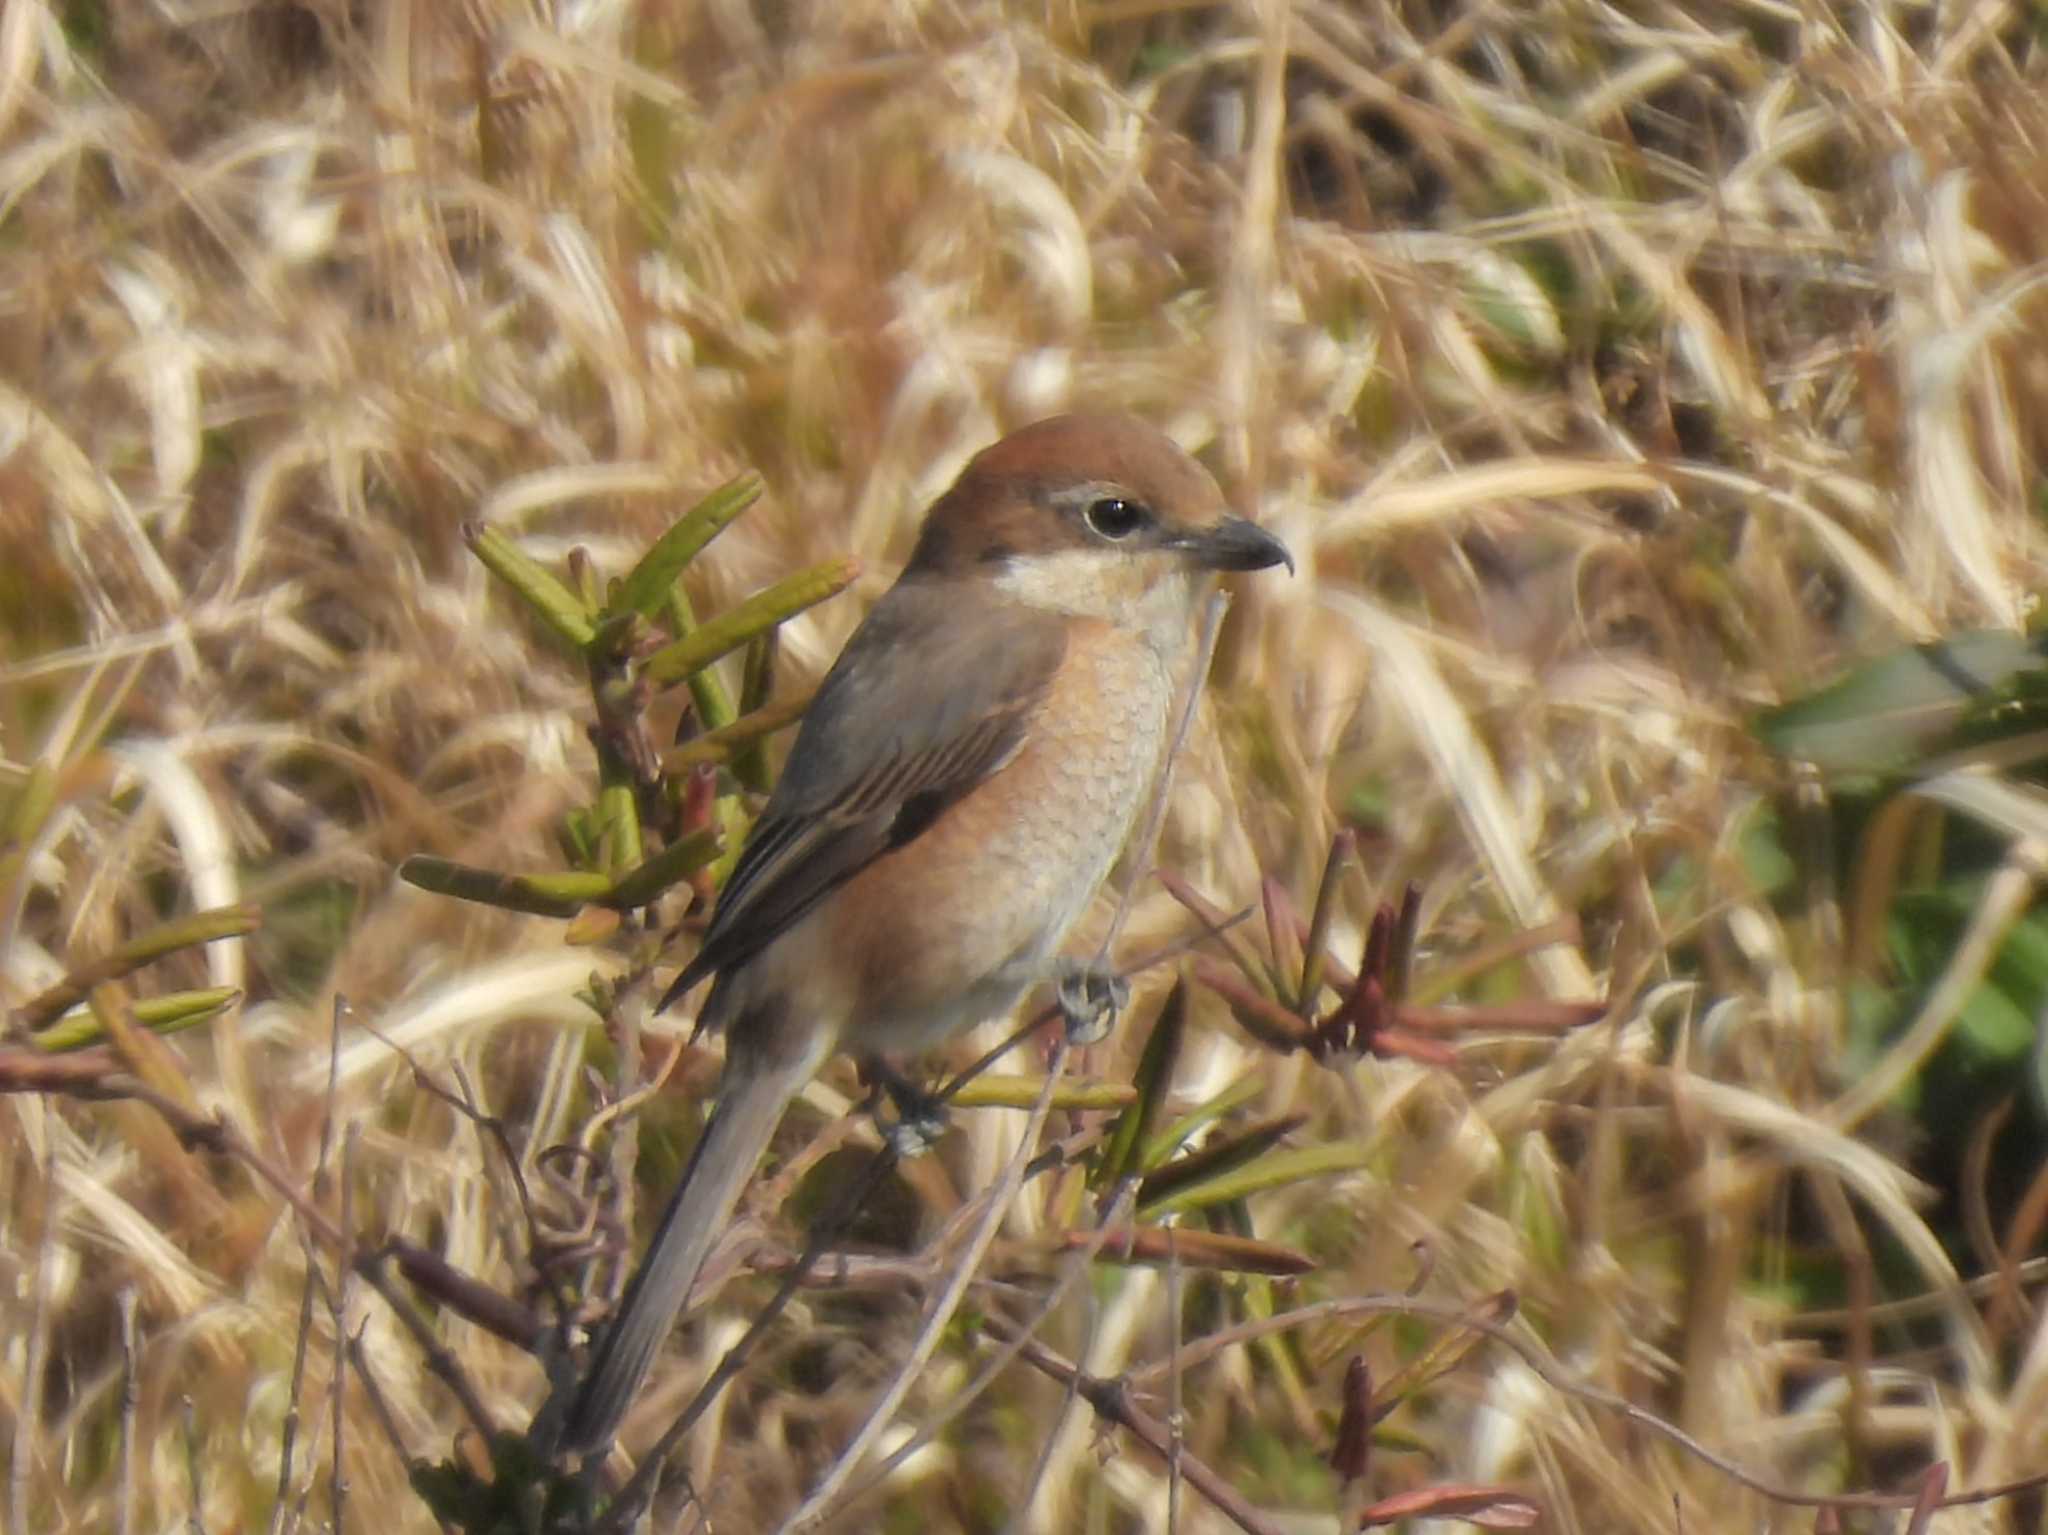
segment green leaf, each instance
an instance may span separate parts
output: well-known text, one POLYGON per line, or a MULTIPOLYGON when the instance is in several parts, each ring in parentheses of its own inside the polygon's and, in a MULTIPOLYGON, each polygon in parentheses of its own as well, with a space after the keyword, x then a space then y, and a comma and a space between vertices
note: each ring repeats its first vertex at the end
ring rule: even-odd
MULTIPOLYGON (((951 1106, 1008 1108, 1028 1111, 1034 1108, 1044 1085, 1044 1075, 983 1073, 962 1084, 948 1100, 951 1106)), ((1132 1103, 1136 1096, 1132 1088, 1122 1083, 1063 1077, 1054 1087, 1050 1103, 1052 1110, 1093 1111, 1120 1109, 1132 1103)))
POLYGON ((1986 984, 1974 989, 1964 1003, 1957 1017, 1957 1035, 1979 1054, 1995 1062, 2017 1061, 2034 1045, 2036 1032, 2031 1013, 2019 1006, 2013 996, 1994 985, 1986 984))
POLYGON ((601 844, 604 860, 604 872, 616 879, 623 871, 640 865, 645 856, 643 839, 634 787, 629 783, 607 783, 599 791, 597 807, 599 825, 603 828, 601 844))
POLYGON ((571 918, 585 905, 602 899, 613 891, 613 881, 605 874, 576 871, 538 875, 514 875, 475 868, 429 855, 409 856, 399 867, 399 877, 418 888, 511 911, 560 918, 571 918))
POLYGON ((1140 1181, 1137 1200, 1141 1214, 1179 1207, 1170 1203, 1175 1196, 1191 1188, 1206 1185, 1257 1160, 1306 1122, 1306 1115, 1289 1115, 1261 1122, 1231 1134, 1219 1136, 1201 1149, 1156 1167, 1140 1181))
MULTIPOLYGON (((209 988, 169 993, 137 1001, 132 1008, 135 1024, 157 1035, 170 1035, 216 1018, 241 999, 244 993, 238 988, 209 988)), ((88 1007, 81 1005, 58 1018, 53 1024, 32 1034, 29 1041, 35 1049, 47 1053, 63 1053, 101 1042, 106 1034, 88 1007)))
POLYGON ((1393 809, 1393 796, 1384 778, 1374 777, 1355 784, 1344 797, 1343 815, 1347 820, 1367 829, 1376 830, 1385 828, 1391 820, 1393 809))
POLYGON ((1150 1220, 1168 1214, 1236 1202, 1253 1194, 1336 1173, 1354 1171, 1369 1164, 1371 1153, 1364 1144, 1342 1142, 1270 1154, 1229 1172, 1186 1186, 1155 1202, 1139 1201, 1138 1214, 1150 1220))
POLYGON ((1139 1159, 1139 1166, 1147 1168, 1156 1167, 1192 1136, 1260 1095, 1266 1089, 1262 1074, 1252 1073, 1236 1080, 1223 1090, 1179 1117, 1162 1132, 1147 1139, 1139 1159))
MULTIPOLYGON (((1096 1252, 1095 1262, 1114 1265, 1162 1265, 1170 1262, 1186 1269, 1296 1276, 1315 1270, 1315 1261, 1296 1249, 1255 1239, 1199 1230, 1184 1225, 1168 1226, 1148 1225, 1112 1231, 1096 1252)), ((1060 1246, 1069 1251, 1082 1249, 1096 1241, 1095 1231, 1073 1231, 1060 1237, 1060 1246)))
MULTIPOLYGON (((699 724, 708 731, 716 731, 733 723, 741 712, 717 672, 709 667, 699 667, 686 678, 699 724)), ((679 583, 670 587, 666 609, 672 633, 679 639, 695 633, 699 626, 690 598, 679 583)))
POLYGON ((462 528, 462 536, 474 554, 521 597, 543 622, 580 651, 590 646, 598 630, 590 610, 578 596, 555 575, 519 549, 502 531, 480 522, 469 522, 462 528))
MULTIPOLYGON (((744 656, 740 709, 748 713, 758 712, 769 703, 772 696, 780 651, 781 631, 779 627, 756 636, 747 646, 744 656)), ((744 744, 734 755, 731 766, 734 776, 750 790, 765 793, 770 789, 770 770, 762 741, 757 738, 744 744)), ((712 675, 701 671, 698 676, 712 675)))
POLYGON ((861 565, 857 559, 845 558, 816 565, 746 600, 657 652, 646 664, 643 674, 660 687, 674 684, 808 608, 840 593, 858 577, 861 565))
POLYGON ((1736 846, 1741 866, 1752 889, 1760 896, 1774 895, 1790 888, 1798 871, 1797 865, 1784 844, 1781 818, 1773 804, 1759 800, 1741 820, 1736 846))
POLYGON ((728 762, 738 753, 758 745, 769 735, 797 723, 810 703, 811 695, 806 695, 770 704, 740 717, 724 727, 707 731, 664 754, 660 762, 664 773, 672 777, 700 764, 720 765, 728 762))
POLYGON ((1545 358, 1559 355, 1564 345, 1563 326, 1555 306, 1541 284, 1520 265, 1492 250, 1473 257, 1462 279, 1465 308, 1498 339, 1519 352, 1545 358))
POLYGON ((703 829, 683 837, 636 867, 619 875, 602 903, 622 909, 646 905, 717 857, 722 849, 722 840, 714 830, 703 829))
POLYGON ((1833 774, 1892 772, 1907 768, 1944 743, 1970 713, 2010 684, 2017 674, 2042 667, 2045 641, 2002 630, 1965 633, 1934 643, 1901 650, 1864 665, 1825 689, 1759 716, 1752 727, 1758 738, 1780 755, 1806 760, 1833 774))
POLYGON ((1995 963, 2018 984, 2026 988, 2026 997, 2029 1004, 2037 1007, 2048 1002, 2048 919, 2037 913, 2018 921, 2010 930, 1995 963))
POLYGON ((1094 1183, 1099 1188, 1107 1188, 1142 1171, 1139 1151, 1161 1113, 1184 1039, 1187 1010, 1187 980, 1184 972, 1177 976, 1149 1035, 1135 1076, 1136 1099, 1121 1114, 1111 1129, 1094 1183))
POLYGON ((763 487, 757 476, 745 473, 712 492, 675 523, 648 550, 630 572, 616 585, 604 610, 603 621, 611 621, 633 613, 649 620, 656 619, 681 572, 700 551, 759 498, 763 487))
POLYGON ((251 903, 205 910, 167 921, 131 939, 104 956, 73 966, 64 979, 15 1010, 16 1021, 32 1030, 40 1028, 79 1005, 101 982, 119 979, 179 950, 254 933, 262 924, 262 911, 251 903))
MULTIPOLYGON (((1994 1063, 2016 1062, 2036 1045, 2036 1019, 2048 1002, 2048 919, 2033 915, 2012 925, 1981 980, 1964 1001, 1956 1020, 1956 1038, 1979 1056, 1994 1063)), ((1916 988, 1927 985, 1947 965, 1982 894, 1978 882, 1960 882, 1944 889, 1906 893, 1895 904, 1889 929, 1891 954, 1903 979, 1916 988)))

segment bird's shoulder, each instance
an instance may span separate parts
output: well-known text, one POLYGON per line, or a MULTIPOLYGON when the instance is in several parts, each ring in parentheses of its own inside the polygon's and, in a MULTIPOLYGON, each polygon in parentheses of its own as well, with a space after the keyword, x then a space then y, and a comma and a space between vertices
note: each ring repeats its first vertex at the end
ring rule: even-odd
POLYGON ((963 591, 957 584, 905 581, 892 588, 852 637, 815 696, 763 819, 869 802, 860 789, 885 777, 892 766, 917 763, 942 778, 955 776, 947 761, 972 740, 1020 727, 1046 695, 1069 647, 1068 625, 1057 615, 963 591))

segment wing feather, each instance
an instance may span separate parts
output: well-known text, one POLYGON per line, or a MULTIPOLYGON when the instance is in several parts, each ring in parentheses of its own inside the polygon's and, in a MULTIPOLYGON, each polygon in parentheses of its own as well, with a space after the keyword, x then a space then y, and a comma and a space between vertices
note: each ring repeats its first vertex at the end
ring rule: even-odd
POLYGON ((920 582, 905 581, 884 597, 850 641, 809 708, 781 778, 721 892, 701 948, 662 999, 664 1008, 708 975, 742 965, 869 863, 923 834, 949 808, 1011 761, 1064 653, 1063 629, 1054 616, 1008 607, 963 614, 920 582))

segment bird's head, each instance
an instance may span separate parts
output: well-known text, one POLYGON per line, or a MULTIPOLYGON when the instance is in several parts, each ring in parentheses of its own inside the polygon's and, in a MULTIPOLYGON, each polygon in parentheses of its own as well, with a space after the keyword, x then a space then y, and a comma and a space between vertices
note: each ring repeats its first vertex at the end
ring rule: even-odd
POLYGON ((1230 513, 1214 477, 1167 436, 1141 420, 1118 416, 1066 415, 1025 427, 978 453, 929 513, 906 575, 987 583, 992 596, 1153 632, 1183 630, 1208 576, 1221 571, 1248 571, 1292 561, 1283 543, 1251 522, 1230 513))

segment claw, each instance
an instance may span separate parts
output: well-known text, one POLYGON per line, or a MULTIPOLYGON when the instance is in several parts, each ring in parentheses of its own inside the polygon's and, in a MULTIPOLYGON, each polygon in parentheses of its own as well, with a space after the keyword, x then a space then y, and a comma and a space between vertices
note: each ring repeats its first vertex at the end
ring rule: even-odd
POLYGON ((1117 1016, 1128 1003, 1130 995, 1129 982, 1113 972, 1077 963, 1068 963, 1062 967, 1055 986, 1056 1002, 1064 1018, 1070 1042, 1078 1046, 1092 1045, 1108 1036, 1117 1016))
POLYGON ((947 1105, 878 1058, 865 1063, 868 1076, 878 1085, 867 1107, 881 1137, 901 1159, 923 1155, 942 1138, 949 1124, 947 1105), (894 1109, 893 1121, 881 1113, 881 1101, 885 1096, 894 1109))
POLYGON ((935 1112, 930 1115, 900 1119, 892 1124, 877 1124, 884 1140, 899 1159, 912 1159, 930 1151, 947 1129, 947 1120, 943 1112, 935 1112))

